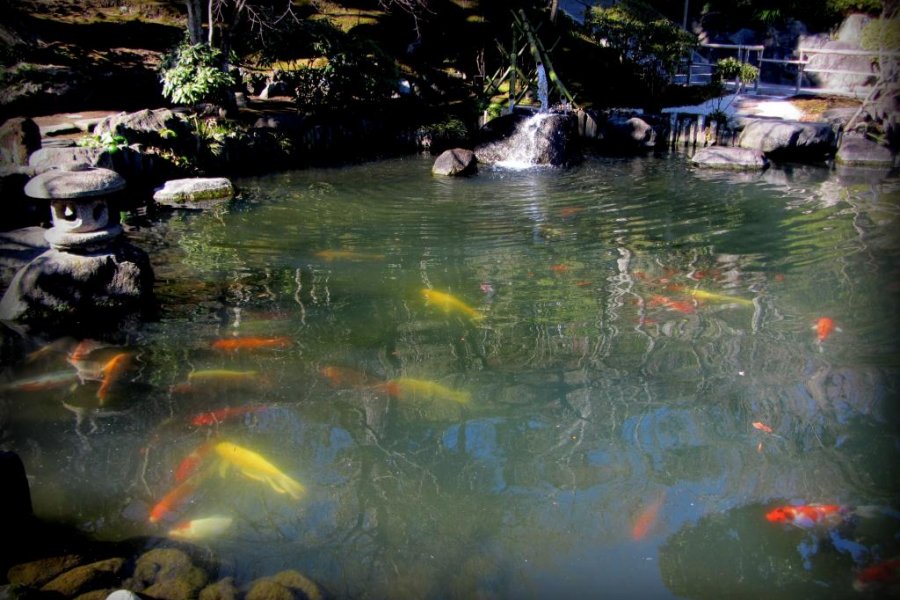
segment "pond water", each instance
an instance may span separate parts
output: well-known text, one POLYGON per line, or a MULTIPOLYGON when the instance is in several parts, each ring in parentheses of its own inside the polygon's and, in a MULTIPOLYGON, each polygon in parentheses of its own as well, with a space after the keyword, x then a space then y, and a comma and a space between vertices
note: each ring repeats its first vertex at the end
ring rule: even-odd
POLYGON ((342 598, 725 597, 846 598, 860 569, 900 555, 897 302, 900 297, 900 179, 849 178, 826 168, 786 166, 751 175, 694 171, 682 155, 624 159, 592 158, 571 169, 490 169, 468 179, 433 178, 430 158, 411 157, 333 169, 305 170, 236 181, 242 197, 210 212, 174 212, 128 234, 153 257, 161 319, 127 331, 115 346, 70 339, 30 341, 4 331, 0 445, 23 457, 38 516, 73 524, 101 540, 165 534, 182 522, 216 516, 231 524, 197 541, 222 559, 222 573, 241 581, 296 568, 342 598), (770 510, 788 505, 833 504, 843 508, 810 528, 768 520, 770 510), (158 502, 179 485, 188 491, 165 509, 158 502), (183 460, 194 452, 199 467, 190 472, 183 460), (26 386, 24 380, 43 377, 46 385, 26 386))

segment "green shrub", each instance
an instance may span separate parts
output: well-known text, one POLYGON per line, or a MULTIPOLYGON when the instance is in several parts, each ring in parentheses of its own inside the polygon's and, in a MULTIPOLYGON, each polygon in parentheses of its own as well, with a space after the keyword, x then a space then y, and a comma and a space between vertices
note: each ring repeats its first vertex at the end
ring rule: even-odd
POLYGON ((624 65, 653 93, 661 91, 671 79, 683 57, 699 44, 696 38, 640 0, 626 0, 610 8, 595 7, 590 9, 586 25, 588 35, 600 45, 616 53, 620 62, 624 65))
POLYGON ((77 140, 76 144, 81 147, 96 148, 102 148, 108 153, 113 154, 120 151, 124 147, 128 145, 126 138, 120 135, 114 135, 109 132, 105 132, 101 135, 91 134, 83 137, 77 140))
POLYGON ((714 78, 722 82, 732 80, 736 80, 742 84, 746 84, 751 83, 759 77, 759 69, 750 64, 744 63, 733 57, 730 57, 717 60, 714 70, 714 78))
POLYGON ((163 84, 163 95, 175 104, 193 105, 203 102, 221 103, 225 101, 228 92, 235 84, 235 78, 222 69, 222 54, 220 50, 203 44, 192 45, 183 43, 171 54, 166 57, 161 66, 161 77, 163 84))

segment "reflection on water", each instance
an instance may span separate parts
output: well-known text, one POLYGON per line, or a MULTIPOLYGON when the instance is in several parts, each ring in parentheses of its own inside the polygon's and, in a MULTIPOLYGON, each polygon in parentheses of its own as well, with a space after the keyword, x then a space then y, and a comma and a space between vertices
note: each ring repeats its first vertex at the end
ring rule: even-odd
POLYGON ((844 597, 863 568, 900 555, 896 412, 898 352, 895 308, 900 292, 897 179, 851 179, 823 168, 774 169, 755 175, 697 172, 675 157, 591 160, 573 169, 484 170, 474 179, 431 178, 429 159, 410 158, 331 170, 308 170, 239 181, 242 198, 211 213, 175 213, 129 235, 152 255, 163 317, 113 341, 35 340, 3 333, 2 446, 19 452, 28 468, 37 514, 73 523, 101 539, 166 534, 188 521, 190 534, 225 558, 228 573, 242 581, 296 567, 342 597, 540 597, 627 592, 638 597, 844 597), (837 504, 848 518, 808 528, 769 522, 764 515, 777 505, 837 504), (815 325, 825 316, 836 326, 823 337, 815 325))

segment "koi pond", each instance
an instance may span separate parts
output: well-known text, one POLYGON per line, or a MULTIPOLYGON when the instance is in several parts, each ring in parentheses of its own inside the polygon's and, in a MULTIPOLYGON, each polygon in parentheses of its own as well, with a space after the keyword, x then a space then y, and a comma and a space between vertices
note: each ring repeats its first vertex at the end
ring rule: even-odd
POLYGON ((753 175, 694 170, 678 153, 667 157, 591 158, 574 168, 512 170, 486 167, 468 179, 433 177, 428 156, 235 180, 241 197, 210 211, 167 213, 127 233, 153 260, 161 317, 122 333, 121 339, 34 339, 3 331, 0 448, 18 452, 27 468, 35 513, 105 540, 155 535, 202 545, 222 560, 219 574, 243 582, 285 569, 298 569, 338 598, 841 598, 874 594, 894 584, 900 551, 897 310, 900 287, 900 178, 849 175, 823 167, 781 166, 753 175))

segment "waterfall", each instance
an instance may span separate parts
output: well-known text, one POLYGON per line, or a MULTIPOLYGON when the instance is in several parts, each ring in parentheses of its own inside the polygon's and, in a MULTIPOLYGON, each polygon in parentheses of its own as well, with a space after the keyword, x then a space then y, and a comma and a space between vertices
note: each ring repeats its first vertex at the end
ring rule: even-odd
POLYGON ((538 92, 538 97, 540 104, 540 112, 546 112, 549 110, 549 96, 547 75, 544 67, 542 63, 538 63, 537 66, 538 92))
POLYGON ((533 167, 538 164, 537 157, 542 148, 540 147, 541 141, 546 147, 546 141, 540 136, 542 123, 552 115, 548 113, 540 112, 526 119, 519 124, 512 136, 505 141, 506 150, 505 159, 496 163, 499 166, 512 169, 523 169, 533 167))

